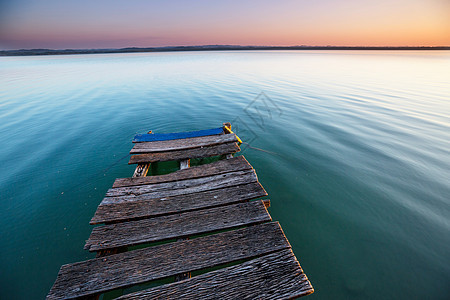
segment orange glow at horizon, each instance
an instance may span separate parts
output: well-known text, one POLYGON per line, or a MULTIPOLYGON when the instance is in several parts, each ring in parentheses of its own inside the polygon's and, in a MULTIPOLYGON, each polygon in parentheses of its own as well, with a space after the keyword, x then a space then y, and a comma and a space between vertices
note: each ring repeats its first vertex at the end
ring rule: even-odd
POLYGON ((125 1, 117 1, 113 5, 105 0, 100 0, 93 3, 85 0, 61 2, 54 0, 47 0, 44 4, 37 0, 32 0, 27 9, 19 5, 26 0, 17 0, 17 4, 9 4, 0 16, 0 48, 67 48, 142 47, 185 45, 210 45, 214 44, 231 45, 292 46, 299 45, 328 46, 450 46, 450 0, 398 0, 394 2, 386 0, 348 0, 344 2, 335 0, 300 1, 286 0, 277 2, 248 0, 221 2, 200 0, 196 2, 176 0, 164 2, 137 0, 130 4, 125 1))

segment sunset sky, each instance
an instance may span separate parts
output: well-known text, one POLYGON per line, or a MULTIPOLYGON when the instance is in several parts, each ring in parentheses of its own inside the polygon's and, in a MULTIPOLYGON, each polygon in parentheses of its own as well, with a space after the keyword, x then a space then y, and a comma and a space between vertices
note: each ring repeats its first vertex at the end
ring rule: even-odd
POLYGON ((0 0, 0 49, 41 48, 61 49, 70 48, 108 48, 186 45, 280 45, 287 46, 296 45, 375 46, 450 46, 450 0, 299 0, 275 1, 259 0, 197 1, 107 0, 79 0, 75 1, 55 0, 0 0))

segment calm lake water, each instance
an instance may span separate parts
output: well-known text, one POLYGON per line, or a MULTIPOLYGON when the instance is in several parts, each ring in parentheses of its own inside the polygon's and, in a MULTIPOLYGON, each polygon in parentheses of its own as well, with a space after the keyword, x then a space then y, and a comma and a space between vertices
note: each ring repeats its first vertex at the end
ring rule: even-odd
POLYGON ((130 177, 135 167, 126 164, 134 133, 186 131, 219 127, 223 122, 231 121, 240 138, 263 151, 247 148, 242 152, 256 170, 260 181, 271 196, 271 217, 281 223, 297 257, 316 290, 308 299, 450 299, 450 52, 390 51, 281 51, 238 52, 198 52, 18 57, 0 57, 0 226, 1 230, 0 269, 1 299, 43 299, 50 289, 61 265, 94 257, 82 248, 92 229, 89 222, 106 191, 117 177, 130 177))

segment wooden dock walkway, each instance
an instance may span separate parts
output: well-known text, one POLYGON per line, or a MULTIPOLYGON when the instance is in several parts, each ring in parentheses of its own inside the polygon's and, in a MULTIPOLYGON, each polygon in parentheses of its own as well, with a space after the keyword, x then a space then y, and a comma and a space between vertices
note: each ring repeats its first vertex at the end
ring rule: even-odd
POLYGON ((234 153, 241 151, 237 143, 241 140, 232 132, 230 123, 224 123, 223 127, 201 131, 164 134, 148 134, 136 135, 129 164, 138 164, 132 178, 118 178, 104 197, 90 223, 103 225, 94 228, 84 248, 97 253, 97 258, 62 266, 46 299, 97 299, 102 293, 165 278, 173 278, 174 282, 124 295, 116 299, 291 299, 310 294, 314 291, 309 281, 300 266, 278 222, 273 222, 267 210, 270 200, 253 200, 268 195, 257 179, 255 171, 243 156, 233 157, 234 153), (180 161, 180 170, 164 175, 146 176, 151 163, 163 161, 180 161), (190 159, 221 156, 221 160, 190 168, 190 159), (202 270, 200 275, 191 277, 191 272, 202 270), (142 245, 138 249, 127 251, 130 246, 142 245))

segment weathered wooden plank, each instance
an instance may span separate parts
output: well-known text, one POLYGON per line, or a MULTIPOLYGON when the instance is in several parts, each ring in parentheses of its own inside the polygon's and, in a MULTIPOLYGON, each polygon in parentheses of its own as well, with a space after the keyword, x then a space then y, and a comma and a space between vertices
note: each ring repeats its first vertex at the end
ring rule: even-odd
POLYGON ((167 140, 183 139, 188 138, 206 136, 223 134, 223 127, 218 128, 187 132, 169 133, 143 134, 138 134, 133 138, 133 143, 144 142, 162 141, 167 140))
POLYGON ((176 171, 168 174, 134 178, 119 178, 115 180, 113 188, 149 184, 168 182, 203 177, 236 171, 249 170, 253 168, 243 156, 240 156, 235 158, 225 160, 221 160, 208 164, 192 167, 185 169, 176 171))
POLYGON ((208 191, 176 196, 138 201, 132 201, 113 204, 108 204, 100 205, 90 222, 92 224, 106 223, 122 221, 134 219, 140 219, 144 218, 183 212, 235 203, 266 196, 267 192, 263 188, 257 181, 252 183, 208 191))
POLYGON ((144 163, 148 163, 179 160, 193 158, 200 158, 223 155, 224 154, 235 153, 240 151, 240 149, 236 142, 228 143, 217 145, 205 147, 165 152, 161 152, 144 154, 132 155, 128 164, 144 163))
POLYGON ((183 194, 187 194, 233 186, 255 182, 258 180, 254 170, 246 170, 244 171, 240 171, 193 179, 184 180, 173 182, 139 186, 118 188, 108 190, 106 197, 102 200, 101 205, 107 204, 141 200, 146 200, 154 198, 161 198, 183 194))
POLYGON ((203 177, 191 179, 180 180, 176 181, 142 185, 126 187, 114 188, 110 189, 106 192, 105 197, 116 197, 132 195, 137 196, 148 193, 161 191, 170 190, 184 189, 196 186, 200 186, 210 184, 216 184, 219 180, 220 182, 226 179, 236 179, 239 177, 249 177, 253 179, 256 175, 254 170, 245 170, 243 171, 239 171, 222 174, 203 177))
POLYGON ((63 265, 58 274, 56 280, 46 299, 69 299, 81 296, 90 295, 170 276, 185 272, 193 271, 243 259, 255 257, 283 249, 290 248, 290 246, 277 222, 271 222, 198 238, 151 247, 71 264, 63 265))
POLYGON ((226 179, 241 177, 250 174, 253 176, 256 176, 254 170, 242 170, 244 171, 239 171, 222 174, 203 177, 191 179, 180 180, 176 181, 142 185, 138 186, 126 187, 114 188, 110 189, 106 192, 105 197, 117 197, 121 196, 134 195, 136 196, 148 193, 153 192, 168 190, 183 189, 191 187, 196 186, 214 183, 221 179, 228 178, 226 179))
POLYGON ((263 256, 241 264, 206 273, 181 282, 171 283, 122 296, 116 300, 154 299, 261 299, 292 299, 310 294, 314 292, 313 287, 290 249, 284 249, 268 255, 263 256))
POLYGON ((229 205, 178 214, 120 223, 95 227, 85 245, 84 250, 95 251, 120 247, 136 245, 144 243, 159 241, 175 238, 180 238, 202 233, 213 232, 218 230, 270 221, 272 220, 263 202, 261 200, 249 202, 229 205))
POLYGON ((180 150, 197 148, 216 145, 227 143, 236 142, 238 141, 235 134, 224 134, 222 135, 218 135, 181 139, 161 141, 148 142, 138 143, 135 144, 129 154, 161 152, 180 150))

